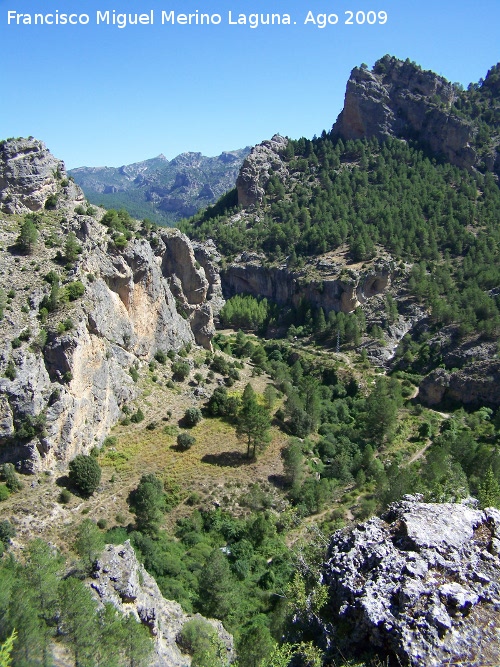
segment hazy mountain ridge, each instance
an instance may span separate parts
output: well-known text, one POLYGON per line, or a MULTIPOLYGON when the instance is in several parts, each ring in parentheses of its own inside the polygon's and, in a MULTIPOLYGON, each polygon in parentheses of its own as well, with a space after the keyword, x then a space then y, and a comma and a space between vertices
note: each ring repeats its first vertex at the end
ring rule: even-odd
POLYGON ((94 204, 102 204, 107 208, 126 208, 135 218, 148 218, 159 224, 171 225, 181 218, 192 215, 200 209, 213 203, 228 190, 233 187, 242 162, 250 149, 246 148, 233 151, 226 151, 215 157, 207 157, 195 152, 184 153, 169 161, 163 155, 147 160, 119 167, 81 167, 70 170, 69 173, 83 190, 87 198, 94 204))

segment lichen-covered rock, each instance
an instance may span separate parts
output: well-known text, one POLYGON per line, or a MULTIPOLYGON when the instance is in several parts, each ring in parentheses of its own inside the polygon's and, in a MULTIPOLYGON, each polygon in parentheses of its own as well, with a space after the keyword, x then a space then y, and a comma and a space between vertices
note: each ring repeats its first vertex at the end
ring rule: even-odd
POLYGON ((337 531, 331 539, 323 577, 330 589, 329 616, 333 620, 322 628, 327 644, 339 647, 353 655, 370 649, 403 665, 434 667, 460 663, 478 667, 498 665, 500 661, 500 559, 493 543, 499 539, 500 511, 492 509, 481 511, 465 504, 424 504, 414 497, 408 497, 392 505, 381 519, 374 518, 347 531, 337 531))
MULTIPOLYGON (((121 545, 108 545, 96 563, 89 585, 102 603, 110 602, 121 612, 127 614, 131 613, 141 622, 148 626, 155 643, 155 652, 149 667, 185 667, 191 663, 191 657, 182 652, 176 641, 185 623, 193 618, 204 618, 199 615, 188 616, 177 602, 166 600, 162 595, 155 581, 137 560, 135 553, 129 541, 121 545)), ((234 657, 233 640, 220 621, 204 619, 211 623, 227 648, 227 658, 230 662, 234 657)))

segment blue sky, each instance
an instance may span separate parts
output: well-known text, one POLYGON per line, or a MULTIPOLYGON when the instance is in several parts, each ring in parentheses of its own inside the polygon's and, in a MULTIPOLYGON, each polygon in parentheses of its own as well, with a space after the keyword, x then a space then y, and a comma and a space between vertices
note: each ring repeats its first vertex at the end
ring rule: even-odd
POLYGON ((412 60, 464 85, 484 77, 489 67, 500 60, 500 0, 481 0, 475 3, 453 0, 199 0, 17 0, 0 0, 1 91, 0 137, 35 135, 70 168, 78 166, 118 166, 164 153, 169 159, 186 150, 212 155, 259 142, 277 132, 292 137, 311 136, 331 127, 342 107, 346 81, 352 68, 364 62, 370 66, 385 53, 412 60), (8 10, 20 13, 67 13, 88 14, 91 20, 87 26, 7 25, 8 10), (96 11, 113 11, 127 13, 155 12, 155 24, 125 27, 96 25, 96 11), (222 15, 221 25, 161 25, 161 10, 185 13, 198 11, 222 15), (293 25, 259 26, 227 25, 230 9, 234 20, 241 13, 289 13, 293 25), (348 12, 386 11, 388 18, 385 25, 344 25, 348 12), (336 12, 339 24, 322 29, 303 22, 310 10, 313 15, 336 12))

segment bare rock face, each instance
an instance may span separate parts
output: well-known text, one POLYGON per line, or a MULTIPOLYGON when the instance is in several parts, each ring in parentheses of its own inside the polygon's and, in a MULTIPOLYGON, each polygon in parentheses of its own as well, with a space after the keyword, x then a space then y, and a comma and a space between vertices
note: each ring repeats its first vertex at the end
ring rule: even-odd
POLYGON ((472 363, 457 371, 449 371, 439 368, 427 375, 420 384, 419 393, 420 401, 429 406, 436 406, 446 401, 456 402, 473 407, 488 406, 494 408, 500 406, 500 361, 493 359, 488 359, 472 363))
POLYGON ((236 182, 239 204, 245 207, 262 202, 265 192, 265 188, 271 176, 278 176, 283 183, 288 175, 287 168, 282 158, 283 152, 289 140, 279 135, 274 135, 271 140, 266 140, 253 148, 243 163, 236 182))
MULTIPOLYGON (((67 181, 64 162, 55 158, 46 148, 44 143, 33 138, 23 139, 17 139, 0 142, 0 209, 7 213, 25 213, 43 209, 49 196, 58 194, 60 187, 60 181, 67 181)), ((80 189, 69 180, 65 186, 67 199, 83 203, 84 197, 80 189)))
MULTIPOLYGON (((406 138, 413 137, 427 144, 433 152, 443 155, 453 164, 459 167, 469 169, 476 165, 478 155, 472 146, 475 132, 473 125, 467 120, 459 117, 451 112, 450 107, 456 95, 452 84, 431 71, 424 71, 414 64, 386 56, 370 71, 365 68, 354 68, 347 84, 344 107, 332 130, 344 139, 378 138, 383 139, 389 136, 406 138)), ((496 160, 493 156, 491 167, 496 160)))
POLYGON ((500 559, 499 551, 500 511, 493 509, 480 511, 464 504, 423 504, 416 497, 407 496, 402 501, 393 504, 382 518, 374 518, 347 532, 337 531, 332 537, 324 570, 324 580, 329 586, 332 624, 323 628, 327 642, 355 654, 368 648, 403 665, 436 667, 451 664, 465 664, 478 667, 498 665, 500 661, 500 559))
POLYGON ((204 619, 200 615, 188 616, 177 602, 165 600, 162 595, 155 581, 137 560, 135 553, 129 541, 121 545, 108 545, 97 562, 89 585, 102 603, 110 602, 123 614, 133 614, 138 620, 149 628, 155 643, 155 652, 149 667, 185 667, 191 663, 191 657, 181 652, 180 648, 176 641, 185 623, 193 618, 200 618, 211 623, 226 646, 228 660, 232 660, 234 656, 232 636, 226 631, 220 621, 204 619))
POLYGON ((353 271, 342 271, 342 267, 325 266, 318 279, 305 280, 301 274, 285 267, 266 267, 261 256, 243 252, 234 262, 221 272, 222 283, 224 292, 227 297, 240 293, 244 293, 267 298, 279 304, 298 306, 304 298, 316 308, 322 307, 326 313, 332 311, 348 313, 371 297, 384 292, 391 281, 391 271, 389 263, 382 263, 375 268, 365 272, 353 271))
POLYGON ((31 255, 21 255, 15 248, 20 222, 0 219, 1 262, 0 285, 5 295, 12 290, 16 294, 7 307, 0 328, 0 461, 10 461, 26 472, 65 466, 76 454, 88 452, 101 444, 111 427, 119 419, 122 407, 137 396, 137 387, 130 374, 130 368, 148 362, 157 351, 178 350, 187 343, 196 343, 210 350, 214 330, 212 302, 217 313, 223 303, 218 275, 218 253, 200 244, 197 251, 203 260, 199 263, 189 240, 175 229, 145 238, 131 238, 124 249, 118 249, 111 241, 107 229, 92 216, 75 214, 75 204, 84 198, 77 186, 63 185, 67 181, 63 163, 54 159, 41 142, 33 140, 14 140, 3 143, 0 155, 0 174, 21 174, 17 181, 13 175, 0 197, 7 192, 18 211, 34 209, 37 201, 43 208, 47 192, 55 193, 65 218, 38 219, 39 239, 31 255), (61 289, 78 280, 85 290, 82 298, 59 307, 49 318, 43 330, 39 315, 40 304, 50 293, 51 286, 42 276, 50 271, 60 275, 61 289), (60 244, 70 231, 76 235, 82 250, 70 270, 64 273, 52 247, 55 236, 60 244), (9 165, 13 160, 17 168, 34 152, 37 157, 30 162, 29 178, 9 165), (26 335, 25 342, 14 343, 23 331, 26 335), (30 209, 25 209, 29 182, 30 209), (59 328, 64 320, 69 322, 68 327, 59 328), (44 343, 36 344, 41 335, 44 343))

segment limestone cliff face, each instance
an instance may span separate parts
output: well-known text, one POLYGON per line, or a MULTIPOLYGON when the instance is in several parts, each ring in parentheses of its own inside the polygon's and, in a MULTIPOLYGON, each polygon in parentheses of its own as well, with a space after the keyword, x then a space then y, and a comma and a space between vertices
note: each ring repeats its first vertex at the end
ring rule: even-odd
MULTIPOLYGON (((433 72, 423 70, 408 61, 404 62, 386 55, 371 72, 365 68, 354 68, 347 84, 344 107, 332 130, 344 139, 378 138, 383 139, 389 136, 417 139, 424 142, 437 154, 444 155, 448 161, 459 167, 470 169, 476 165, 478 157, 473 145, 476 131, 471 122, 451 112, 450 107, 456 96, 453 85, 433 72)), ((496 157, 492 156, 490 168, 494 168, 496 157)))
POLYGON ((289 140, 279 135, 274 135, 271 140, 266 140, 254 147, 244 161, 239 173, 236 183, 239 204, 245 207, 261 202, 264 196, 267 183, 272 175, 278 176, 283 183, 288 175, 288 171, 282 156, 289 140))
MULTIPOLYGON (((188 616, 177 602, 166 600, 162 595, 155 581, 137 560, 135 553, 129 541, 122 545, 108 545, 97 562, 92 577, 88 583, 100 602, 113 604, 121 613, 134 615, 136 619, 148 627, 154 639, 154 653, 148 667, 186 667, 191 664, 191 657, 182 652, 177 640, 184 624, 193 618, 204 619, 200 615, 188 616)), ((234 659, 233 641, 232 636, 226 631, 220 621, 209 620, 227 649, 227 661, 234 659)))
POLYGON ((13 461, 21 470, 32 471, 64 465, 78 453, 88 453, 93 446, 99 446, 112 425, 118 420, 123 406, 137 395, 137 389, 129 370, 146 362, 158 351, 178 350, 188 342, 210 347, 214 331, 212 301, 217 312, 223 302, 217 276, 217 256, 199 246, 197 253, 205 258, 199 264, 188 238, 176 230, 153 232, 146 238, 137 233, 122 250, 117 249, 105 227, 92 216, 75 213, 75 209, 84 200, 81 191, 67 179, 63 163, 53 158, 41 142, 33 140, 14 140, 1 145, 0 173, 4 179, 0 199, 17 212, 37 210, 43 212, 37 220, 39 239, 30 255, 20 254, 15 245, 21 222, 7 214, 0 218, 1 264, 0 287, 10 295, 0 329, 0 461, 13 461), (84 295, 76 300, 60 304, 43 325, 39 315, 40 305, 52 288, 43 278, 50 270, 58 274, 62 292, 76 280, 84 286, 84 295), (82 249, 78 257, 65 271, 55 255, 54 243, 64 250, 64 237, 74 232, 82 249), (48 193, 57 197, 56 212, 45 213, 45 203, 48 193))
POLYGON ((382 519, 374 518, 348 531, 339 531, 332 536, 327 561, 324 566, 324 582, 329 586, 328 623, 322 626, 323 642, 350 654, 370 650, 401 665, 439 667, 450 664, 466 664, 475 667, 500 664, 499 607, 500 585, 500 512, 492 508, 482 511, 463 504, 424 504, 414 497, 408 497, 392 505, 382 519))
POLYGON ((324 309, 326 313, 332 311, 348 313, 374 295, 384 292, 391 280, 391 269, 388 262, 363 272, 351 270, 347 272, 330 265, 323 267, 317 279, 305 279, 301 273, 282 267, 266 267, 261 256, 243 253, 221 273, 223 289, 226 297, 241 293, 268 298, 276 303, 297 307, 303 298, 315 307, 324 309))
POLYGON ((65 199, 80 202, 84 202, 84 196, 80 189, 67 179, 64 163, 50 154, 44 143, 32 138, 25 139, 22 138, 0 142, 0 210, 9 213, 24 213, 43 209, 49 196, 59 194, 62 188, 65 199), (67 182, 61 189, 61 181, 67 182))
POLYGON ((419 389, 419 398, 425 404, 432 407, 445 403, 458 403, 475 408, 485 406, 496 408, 500 406, 500 361, 493 359, 488 359, 475 362, 459 370, 450 371, 440 368, 436 369, 422 380, 419 389))

